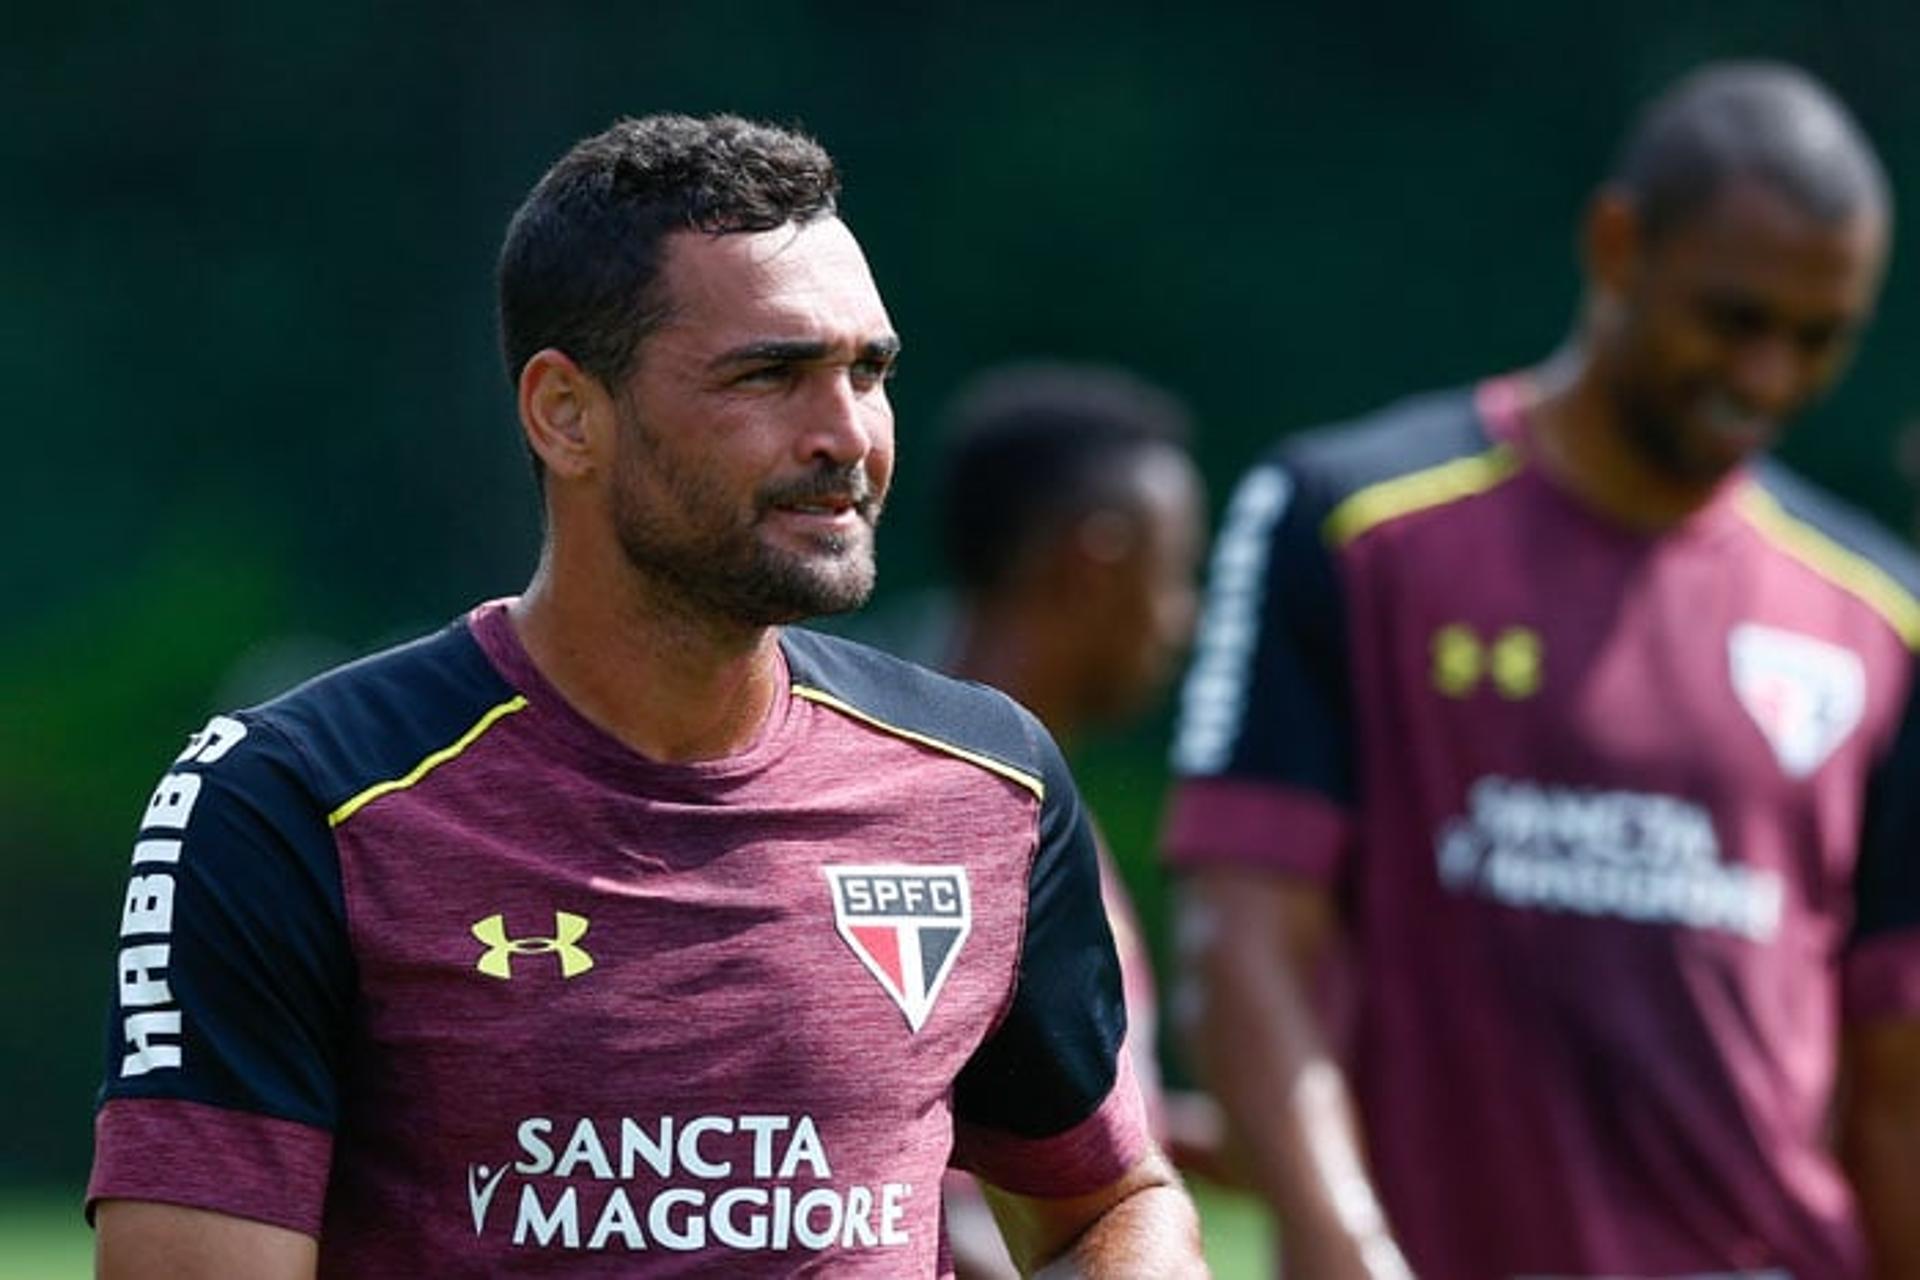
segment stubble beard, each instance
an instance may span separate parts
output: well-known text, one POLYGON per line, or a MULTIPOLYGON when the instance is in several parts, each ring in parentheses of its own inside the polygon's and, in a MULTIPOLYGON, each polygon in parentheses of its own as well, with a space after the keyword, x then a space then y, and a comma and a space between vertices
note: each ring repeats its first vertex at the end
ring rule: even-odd
POLYGON ((666 588, 687 614, 760 629, 858 609, 870 597, 876 577, 874 530, 882 503, 869 493, 864 474, 825 467, 802 480, 757 493, 750 513, 704 480, 672 465, 648 439, 644 427, 627 426, 633 444, 623 449, 612 494, 612 523, 627 560, 640 575, 666 588), (778 505, 831 491, 864 495, 855 503, 862 519, 856 532, 815 537, 810 553, 770 545, 760 534, 761 521, 778 505), (651 503, 645 496, 649 486, 657 496, 651 503))

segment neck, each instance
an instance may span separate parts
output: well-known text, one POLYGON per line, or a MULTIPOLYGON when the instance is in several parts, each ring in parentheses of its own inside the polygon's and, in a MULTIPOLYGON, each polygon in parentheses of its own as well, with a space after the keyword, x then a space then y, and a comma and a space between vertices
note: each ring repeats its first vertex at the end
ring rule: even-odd
POLYGON ((650 759, 670 763, 717 759, 742 751, 757 736, 778 694, 777 629, 705 619, 661 585, 642 578, 617 548, 587 556, 551 532, 538 570, 510 614, 519 638, 536 666, 577 711, 617 740, 650 759))
POLYGON ((1084 721, 1074 689, 1072 666, 1058 645, 1050 643, 1047 628, 1034 624, 1026 610, 971 601, 960 618, 946 666, 951 674, 999 688, 1035 714, 1056 740, 1064 742, 1076 735, 1084 721))
POLYGON ((1530 378, 1533 392, 1526 407, 1529 440, 1541 469, 1586 504, 1632 530, 1654 532, 1674 527, 1711 500, 1715 486, 1679 481, 1648 461, 1633 443, 1620 410, 1590 352, 1577 340, 1536 368, 1530 378))

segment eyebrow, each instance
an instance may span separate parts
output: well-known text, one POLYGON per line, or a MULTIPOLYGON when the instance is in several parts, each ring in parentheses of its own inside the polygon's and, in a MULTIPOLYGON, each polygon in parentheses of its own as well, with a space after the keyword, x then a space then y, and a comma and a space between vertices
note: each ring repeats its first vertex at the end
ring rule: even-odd
MULTIPOLYGON (((723 352, 710 362, 713 367, 759 362, 786 363, 803 363, 824 360, 832 348, 827 342, 816 340, 766 340, 749 343, 723 352)), ((901 341, 895 335, 871 340, 861 345, 860 359, 889 358, 897 356, 901 348, 901 341)))

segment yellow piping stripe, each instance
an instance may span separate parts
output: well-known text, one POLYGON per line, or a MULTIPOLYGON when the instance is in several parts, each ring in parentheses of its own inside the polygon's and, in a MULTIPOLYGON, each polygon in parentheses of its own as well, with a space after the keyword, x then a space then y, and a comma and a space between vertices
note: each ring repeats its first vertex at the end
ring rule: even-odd
POLYGON ((523 696, 518 695, 491 708, 453 743, 428 755, 404 776, 373 785, 351 797, 328 815, 329 826, 338 827, 371 801, 384 795, 413 786, 434 769, 458 756, 500 719, 525 708, 528 700, 523 696))
POLYGON ((1345 499, 1327 517, 1322 528, 1330 545, 1342 546, 1383 523, 1423 510, 1458 501, 1491 490, 1519 471, 1520 459, 1512 448, 1502 443, 1480 454, 1461 458, 1362 488, 1345 499))
POLYGON ((1045 796, 1043 780, 1000 762, 946 742, 880 720, 852 706, 817 688, 795 684, 791 687, 794 695, 829 707, 889 734, 915 742, 966 761, 1016 783, 1043 800, 1045 796))
POLYGON ((1739 495, 1738 506, 1759 532, 1783 551, 1865 603, 1881 616, 1910 648, 1920 649, 1920 601, 1889 574, 1866 558, 1836 542, 1825 533, 1788 513, 1770 493, 1751 485, 1739 495))

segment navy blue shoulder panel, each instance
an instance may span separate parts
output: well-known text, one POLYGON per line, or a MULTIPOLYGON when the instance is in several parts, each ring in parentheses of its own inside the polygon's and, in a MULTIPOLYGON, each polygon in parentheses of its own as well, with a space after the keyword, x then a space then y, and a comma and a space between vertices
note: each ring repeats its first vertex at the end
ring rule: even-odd
MULTIPOLYGON (((782 641, 794 683, 816 689, 873 720, 996 762, 1040 782, 1042 795, 1028 884, 1027 917, 1014 993, 1002 1020, 974 1054, 955 1082, 955 1115, 964 1123, 1036 1140, 1066 1132, 1092 1115, 1113 1091, 1126 1024, 1119 967, 1102 903, 1093 831, 1064 759, 1038 720, 999 690, 942 675, 850 640, 789 628, 782 641)), ((1016 1172, 981 1166, 979 1173, 1004 1179, 1016 1172)))
POLYGON ((1791 516, 1811 526, 1847 550, 1874 564, 1909 594, 1920 598, 1920 555, 1868 515, 1813 485, 1773 458, 1765 458, 1755 467, 1755 477, 1763 489, 1791 516))
POLYGON ((1284 439, 1269 456, 1293 477, 1301 504, 1322 515, 1361 489, 1486 450, 1492 445, 1470 388, 1458 388, 1406 398, 1359 418, 1314 429, 1284 439))
POLYGON ((245 714, 245 718, 267 722, 299 746, 307 765, 314 795, 327 813, 369 786, 405 775, 428 755, 458 740, 491 708, 515 696, 515 690, 493 666, 462 619, 434 633, 334 669, 245 714))
POLYGON ((1345 499, 1370 486, 1487 450, 1491 444, 1469 390, 1425 394, 1396 404, 1367 417, 1291 437, 1278 444, 1240 481, 1213 552, 1207 599, 1182 700, 1172 759, 1175 772, 1186 777, 1225 777, 1312 792, 1341 807, 1352 802, 1353 786, 1346 599, 1335 550, 1327 540, 1327 518, 1345 499))
POLYGON ((485 709, 512 694, 461 622, 434 635, 328 673, 256 709, 216 718, 193 738, 161 779, 140 821, 123 913, 109 1015, 102 1099, 184 1099, 329 1129, 339 1117, 338 1077, 358 986, 330 811, 371 784, 404 775, 426 755, 457 739, 485 709))
POLYGON ((1045 735, 1030 713, 997 689, 950 677, 851 640, 796 628, 785 628, 782 641, 793 683, 819 690, 872 719, 979 755, 1039 779, 1046 773, 1045 735))

